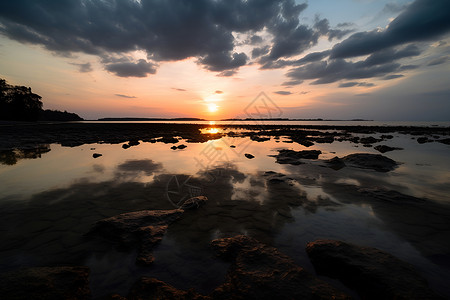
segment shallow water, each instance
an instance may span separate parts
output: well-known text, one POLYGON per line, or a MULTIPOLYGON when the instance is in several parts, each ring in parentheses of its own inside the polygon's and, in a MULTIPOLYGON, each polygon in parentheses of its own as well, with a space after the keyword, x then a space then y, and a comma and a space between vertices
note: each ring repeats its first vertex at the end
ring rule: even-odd
POLYGON ((349 167, 336 171, 327 167, 323 160, 353 153, 379 153, 375 150, 345 141, 314 145, 308 148, 295 143, 286 143, 287 138, 256 142, 246 138, 225 137, 203 143, 178 142, 188 146, 184 149, 170 150, 173 144, 143 143, 124 150, 120 144, 88 144, 71 148, 53 144, 48 147, 52 150, 35 159, 21 159, 11 165, 0 165, 0 258, 1 272, 27 266, 86 265, 91 268, 91 286, 94 297, 114 292, 125 295, 133 282, 142 275, 152 276, 183 289, 193 287, 206 294, 223 281, 228 265, 214 257, 208 246, 213 238, 247 234, 278 248, 308 270, 315 272, 304 250, 307 243, 319 238, 338 239, 362 245, 380 248, 414 265, 427 279, 434 290, 450 298, 450 290, 446 284, 450 278, 450 146, 439 143, 418 144, 410 135, 394 134, 394 139, 379 143, 405 148, 383 154, 402 164, 393 171, 386 173, 349 167), (183 198, 205 194, 210 201, 199 209, 186 212, 182 218, 171 225, 161 244, 154 250, 155 262, 151 267, 135 266, 135 251, 120 252, 107 242, 83 237, 95 221, 125 212, 147 209, 173 209, 183 198), (300 165, 278 164, 273 156, 281 149, 322 150, 318 160, 306 160, 300 165), (393 190, 411 196, 428 199, 420 203, 399 203, 379 200, 360 192, 361 188, 393 190), (246 152, 255 155, 253 159, 245 158, 246 152), (92 158, 93 153, 101 153, 102 157, 92 158))

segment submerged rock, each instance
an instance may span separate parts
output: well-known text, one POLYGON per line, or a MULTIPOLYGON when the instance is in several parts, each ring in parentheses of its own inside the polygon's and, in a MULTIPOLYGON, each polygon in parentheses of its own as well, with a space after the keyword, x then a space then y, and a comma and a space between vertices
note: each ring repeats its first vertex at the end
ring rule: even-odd
POLYGON ((383 153, 396 150, 403 150, 403 148, 396 147, 392 147, 385 145, 378 145, 374 147, 374 149, 382 153, 383 153))
POLYGON ((283 149, 284 150, 279 150, 279 151, 278 155, 273 156, 277 159, 276 162, 280 164, 288 164, 297 165, 302 164, 301 159, 318 159, 318 157, 322 152, 319 150, 306 150, 298 151, 283 149))
POLYGON ((93 156, 93 158, 97 158, 102 156, 102 154, 96 153, 94 153, 93 156))
POLYGON ((214 299, 349 299, 350 297, 323 281, 317 278, 294 263, 292 259, 281 253, 275 248, 265 245, 254 239, 246 236, 241 235, 230 238, 219 239, 212 241, 212 247, 218 256, 231 262, 225 283, 215 289, 210 296, 214 299))
POLYGON ((426 142, 430 142, 432 141, 427 138, 429 137, 419 137, 418 139, 417 137, 417 141, 419 144, 428 143, 426 142))
POLYGON ((166 283, 155 278, 146 277, 142 277, 133 285, 129 293, 127 298, 130 299, 176 299, 180 300, 185 299, 193 300, 210 299, 209 297, 203 296, 199 294, 192 289, 186 291, 177 289, 174 287, 166 283))
POLYGON ((360 153, 351 154, 346 156, 342 158, 346 165, 349 165, 361 168, 368 169, 372 169, 376 171, 382 172, 386 172, 394 170, 398 165, 398 163, 391 159, 387 157, 378 154, 360 153))
POLYGON ((172 210, 148 210, 126 213, 101 220, 95 223, 92 229, 89 231, 88 236, 99 236, 107 239, 117 244, 118 248, 123 249, 138 248, 138 253, 136 262, 146 265, 150 264, 154 261, 152 251, 156 244, 160 242, 167 229, 169 224, 176 220, 183 214, 183 210, 178 209, 172 210))
POLYGON ((324 162, 328 165, 327 166, 335 170, 339 170, 345 167, 346 166, 345 162, 341 159, 339 157, 335 156, 335 157, 324 162))
POLYGON ((0 276, 0 298, 12 300, 27 299, 69 299, 73 300, 80 299, 90 299, 90 292, 88 279, 89 273, 89 267, 73 266, 71 267, 44 267, 30 268, 8 273, 5 273, 0 276))
POLYGON ((340 241, 332 240, 318 240, 307 244, 306 250, 316 270, 319 274, 339 279, 345 284, 351 288, 355 289, 363 299, 440 299, 429 288, 425 279, 423 279, 411 265, 395 257, 390 254, 375 248, 367 247, 362 247, 340 241))

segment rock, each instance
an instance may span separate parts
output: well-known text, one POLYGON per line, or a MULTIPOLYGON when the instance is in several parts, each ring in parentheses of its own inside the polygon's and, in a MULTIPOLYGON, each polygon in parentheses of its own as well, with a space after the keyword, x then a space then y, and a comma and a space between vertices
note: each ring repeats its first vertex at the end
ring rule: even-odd
POLYGON ((254 157, 254 155, 247 153, 244 154, 246 158, 251 159, 255 158, 254 157))
POLYGON ((96 153, 94 153, 93 156, 93 158, 97 158, 102 156, 102 154, 96 153))
POLYGON ((391 139, 395 136, 391 135, 381 135, 380 138, 384 140, 387 139, 391 139))
POLYGON ((428 286, 427 283, 410 264, 404 262, 388 253, 374 248, 366 247, 362 247, 339 241, 333 240, 319 240, 307 244, 306 250, 316 270, 319 274, 339 279, 349 287, 355 289, 363 299, 440 299, 428 286))
POLYGON ((129 141, 128 145, 131 146, 136 146, 140 144, 140 142, 136 140, 132 140, 134 141, 129 141))
POLYGON ((262 142, 270 140, 270 137, 263 137, 256 135, 251 135, 250 138, 253 141, 262 142))
POLYGON ((275 248, 265 245, 250 237, 240 235, 230 238, 225 238, 212 241, 212 247, 218 256, 228 261, 230 261, 231 265, 228 271, 225 283, 215 289, 210 296, 214 299, 349 299, 350 297, 323 281, 317 278, 294 263, 292 259, 281 253, 275 248))
POLYGON ((426 143, 431 141, 426 137, 419 137, 418 139, 417 137, 417 142, 420 144, 426 143))
POLYGON ((159 142, 168 143, 178 143, 179 141, 179 140, 173 137, 166 137, 168 136, 164 137, 158 140, 159 142))
POLYGON ((230 145, 230 148, 236 148, 236 146, 234 145, 230 145))
POLYGON ((101 220, 95 223, 92 229, 88 232, 87 236, 99 236, 116 243, 119 249, 123 249, 138 248, 138 253, 136 262, 146 265, 151 264, 154 259, 152 253, 153 248, 160 242, 167 229, 168 225, 179 218, 183 214, 183 210, 178 209, 172 210, 148 210, 126 213, 101 220))
POLYGON ((327 166, 335 170, 339 170, 345 167, 346 165, 344 161, 338 157, 337 156, 333 158, 326 161, 324 162, 328 165, 327 166))
POLYGON ((334 137, 332 136, 327 136, 323 137, 317 137, 313 139, 318 143, 333 143, 334 141, 334 137))
POLYGON ((22 299, 90 299, 90 292, 88 279, 89 273, 89 267, 77 266, 79 267, 41 267, 25 269, 9 273, 5 273, 0 276, 0 298, 9 300, 22 299))
POLYGON ((318 157, 322 152, 319 150, 306 150, 298 151, 283 149, 284 150, 279 150, 279 154, 274 156, 277 160, 275 161, 280 164, 287 164, 298 165, 303 163, 299 160, 302 159, 317 159, 318 157))
POLYGON ((385 145, 378 145, 374 147, 374 149, 382 153, 383 153, 396 150, 403 150, 403 148, 396 147, 392 147, 385 145))
POLYGON ((147 299, 151 300, 156 299, 178 299, 176 300, 188 299, 193 300, 210 299, 209 297, 203 296, 199 294, 192 289, 186 291, 180 290, 166 283, 155 278, 146 277, 142 277, 135 283, 133 285, 127 297, 129 299, 147 299))
POLYGON ((177 150, 178 147, 176 146, 172 146, 171 149, 173 150, 177 150))
POLYGON ((367 169, 372 169, 376 171, 383 172, 387 172, 395 169, 398 165, 398 163, 391 159, 387 157, 378 154, 358 153, 354 153, 356 154, 351 154, 344 157, 342 159, 346 165, 350 165, 355 167, 367 169))
POLYGON ((436 140, 440 143, 444 143, 442 144, 450 145, 450 138, 445 138, 447 139, 436 140))
POLYGON ((205 196, 196 196, 198 197, 193 197, 189 199, 186 200, 180 207, 180 209, 186 210, 189 209, 198 208, 203 205, 208 201, 208 198, 205 196))
POLYGON ((130 148, 130 145, 126 144, 123 144, 122 147, 123 149, 127 149, 130 148))
POLYGON ((183 149, 187 147, 186 145, 182 144, 183 145, 180 145, 176 148, 180 149, 183 149))
POLYGON ((314 145, 314 143, 308 140, 303 140, 299 141, 295 141, 298 143, 306 147, 309 147, 314 145))

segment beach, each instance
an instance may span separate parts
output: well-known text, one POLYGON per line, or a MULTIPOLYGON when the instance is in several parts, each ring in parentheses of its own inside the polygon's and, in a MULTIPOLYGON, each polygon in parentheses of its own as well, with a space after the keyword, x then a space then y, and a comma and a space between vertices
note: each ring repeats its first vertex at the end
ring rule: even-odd
MULTIPOLYGON (((114 295, 134 299, 144 292, 167 293, 167 297, 196 298, 258 297, 258 285, 267 286, 266 295, 281 293, 284 297, 326 298, 367 297, 375 278, 405 278, 403 282, 384 279, 379 290, 396 291, 379 296, 410 297, 412 292, 417 296, 450 298, 447 282, 450 278, 450 129, 446 127, 395 126, 289 125, 257 123, 251 125, 232 124, 78 123, 4 124, 0 125, 0 181, 1 273, 16 272, 24 268, 41 268, 38 273, 47 278, 51 272, 70 272, 80 277, 81 297, 99 298, 114 295), (375 263, 359 270, 354 267, 364 265, 355 259, 360 255, 375 263), (386 270, 375 264, 386 260, 392 262, 386 270), (359 271, 367 277, 355 282, 354 277, 359 271), (295 293, 291 291, 300 282, 307 282, 295 293), (351 257, 344 264, 337 259, 343 256, 351 257), (85 269, 42 269, 42 268, 87 268, 85 269)), ((18 280, 30 275, 21 273, 18 280)))

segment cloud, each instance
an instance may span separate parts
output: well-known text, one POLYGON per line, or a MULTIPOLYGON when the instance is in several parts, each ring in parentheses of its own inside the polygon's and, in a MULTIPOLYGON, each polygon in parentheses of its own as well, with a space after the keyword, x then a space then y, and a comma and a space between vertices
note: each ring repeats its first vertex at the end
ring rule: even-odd
POLYGON ((447 62, 449 57, 447 56, 442 56, 444 57, 439 57, 432 60, 427 64, 427 66, 431 66, 443 64, 443 63, 447 62))
POLYGON ((288 81, 281 84, 283 86, 287 86, 298 85, 303 83, 303 80, 290 80, 292 81, 288 81))
POLYGON ((90 63, 86 63, 82 64, 78 63, 70 63, 70 64, 78 67, 79 68, 79 72, 85 73, 93 71, 92 67, 90 63))
POLYGON ((401 74, 390 74, 392 75, 387 75, 382 78, 384 80, 390 80, 400 78, 405 76, 401 74))
POLYGON ((216 94, 223 94, 223 91, 219 90, 217 90, 213 93, 216 94))
POLYGON ((178 88, 170 88, 177 91, 184 92, 186 91, 186 89, 178 88))
POLYGON ((282 59, 275 61, 267 61, 267 59, 266 58, 264 63, 264 59, 260 61, 262 63, 261 69, 269 69, 282 68, 288 66, 300 66, 310 62, 319 61, 325 58, 329 55, 330 51, 326 50, 327 51, 317 52, 313 52, 306 55, 302 58, 297 60, 282 60, 282 59))
POLYGON ((362 82, 347 82, 339 84, 339 87, 342 88, 357 86, 370 87, 372 87, 376 85, 372 83, 362 82))
POLYGON ((131 62, 122 62, 110 63, 105 65, 105 69, 110 72, 120 77, 145 77, 149 74, 156 74, 156 68, 155 64, 147 62, 143 59, 139 59, 137 63, 131 62))
POLYGON ((342 59, 334 60, 329 62, 325 61, 316 62, 308 64, 302 67, 294 68, 287 72, 287 76, 293 80, 298 80, 317 79, 311 84, 323 84, 330 83, 345 79, 357 79, 377 77, 383 76, 393 72, 399 69, 400 64, 396 63, 389 63, 381 65, 375 65, 375 66, 366 64, 365 61, 355 62, 349 62, 342 59))
POLYGON ((261 56, 264 55, 265 55, 269 52, 270 48, 267 44, 266 46, 257 48, 253 48, 252 52, 252 58, 256 58, 261 56))
POLYGON ((430 40, 450 31, 450 2, 446 0, 436 0, 432 1, 424 0, 417 0, 411 4, 398 16, 392 21, 386 29, 382 30, 377 30, 355 33, 340 43, 335 45, 332 49, 331 58, 348 58, 370 54, 381 50, 411 42, 430 40))
POLYGON ((281 95, 290 95, 293 93, 289 91, 276 91, 273 93, 281 95))
MULTIPOLYGON (((84 53, 98 56, 105 65, 105 69, 119 76, 127 77, 131 76, 142 77, 155 73, 159 63, 167 61, 175 61, 193 58, 207 70, 218 72, 220 76, 229 76, 248 63, 247 53, 235 51, 238 43, 234 34, 245 34, 249 36, 250 54, 255 48, 254 56, 269 55, 271 60, 299 54, 316 44, 322 33, 315 28, 300 23, 299 14, 307 8, 307 3, 296 4, 294 0, 259 1, 221 0, 184 1, 180 0, 153 1, 147 0, 94 1, 76 0, 42 1, 15 0, 2 2, 0 9, 0 33, 14 40, 24 43, 40 45, 53 52, 68 56, 77 53, 84 53), (145 52, 147 56, 145 63, 141 61, 106 63, 103 59, 106 55, 123 56, 137 50, 145 52), (266 48, 258 46, 264 41, 259 33, 264 30, 273 37, 266 48)), ((326 34, 333 34, 331 28, 326 34)))
MULTIPOLYGON (((411 66, 403 66, 396 61, 406 58, 412 57, 421 54, 421 50, 413 43, 399 49, 392 48, 381 50, 370 55, 364 60, 354 62, 343 59, 333 59, 318 61, 314 60, 327 55, 327 51, 315 53, 311 53, 310 57, 306 56, 301 60, 306 61, 313 61, 297 68, 290 69, 286 75, 292 80, 299 80, 316 79, 311 84, 323 84, 330 83, 342 80, 349 80, 378 77, 393 79, 388 76, 395 76, 391 74, 400 71, 415 68, 411 66)), ((355 85, 362 86, 373 86, 371 85, 363 85, 362 83, 344 82, 338 87, 350 87, 355 85)))
POLYGON ((121 94, 114 94, 115 96, 124 98, 133 99, 131 98, 136 98, 138 97, 132 96, 121 94))

